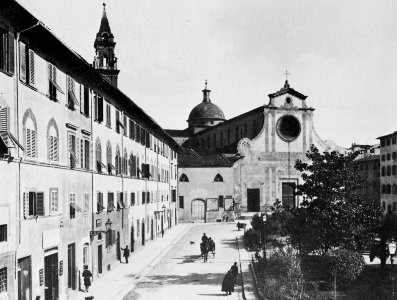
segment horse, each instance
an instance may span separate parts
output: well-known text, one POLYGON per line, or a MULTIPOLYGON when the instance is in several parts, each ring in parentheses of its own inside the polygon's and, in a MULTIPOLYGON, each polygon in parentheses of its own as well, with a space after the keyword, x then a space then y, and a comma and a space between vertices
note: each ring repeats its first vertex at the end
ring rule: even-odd
POLYGON ((206 243, 202 242, 200 245, 201 256, 203 257, 205 263, 208 259, 208 252, 209 250, 208 243, 206 243))
POLYGON ((215 257, 215 242, 211 239, 209 239, 208 244, 208 251, 212 251, 211 252, 215 257))

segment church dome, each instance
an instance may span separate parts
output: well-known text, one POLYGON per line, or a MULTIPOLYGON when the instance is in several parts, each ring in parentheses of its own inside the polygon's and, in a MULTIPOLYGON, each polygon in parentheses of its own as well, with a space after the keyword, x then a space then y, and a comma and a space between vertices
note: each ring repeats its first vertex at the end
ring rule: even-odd
POLYGON ((210 102, 202 102, 193 108, 189 115, 189 119, 187 120, 191 121, 201 119, 217 119, 225 120, 225 118, 224 114, 220 108, 216 105, 210 102))
POLYGON ((192 110, 189 115, 188 122, 190 126, 215 125, 213 122, 218 121, 217 123, 224 121, 225 117, 223 111, 216 105, 212 103, 209 97, 210 90, 207 89, 207 81, 205 88, 202 92, 203 92, 203 102, 195 106, 192 110))

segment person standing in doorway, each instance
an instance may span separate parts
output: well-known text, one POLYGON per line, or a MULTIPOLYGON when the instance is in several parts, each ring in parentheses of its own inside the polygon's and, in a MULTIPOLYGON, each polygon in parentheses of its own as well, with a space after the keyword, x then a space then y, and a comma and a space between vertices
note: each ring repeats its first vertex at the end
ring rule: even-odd
POLYGON ((164 230, 163 228, 161 232, 163 238, 164 235, 164 230))
POLYGON ((128 263, 128 259, 130 255, 130 251, 128 247, 128 246, 127 244, 125 248, 122 248, 121 246, 121 250, 123 250, 123 257, 125 258, 127 265, 128 263))
POLYGON ((83 282, 84 280, 85 291, 88 292, 89 288, 91 285, 91 280, 90 278, 92 277, 92 273, 88 270, 88 266, 84 266, 84 270, 82 274, 82 275, 84 279, 83 282))

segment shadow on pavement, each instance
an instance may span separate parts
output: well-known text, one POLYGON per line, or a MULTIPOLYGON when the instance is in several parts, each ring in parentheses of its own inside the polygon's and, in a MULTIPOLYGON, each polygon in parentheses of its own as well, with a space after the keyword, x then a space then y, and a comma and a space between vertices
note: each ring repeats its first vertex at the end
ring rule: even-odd
POLYGON ((152 287, 153 284, 162 285, 191 284, 204 285, 219 285, 220 288, 225 274, 223 273, 208 273, 204 274, 196 273, 191 273, 184 275, 159 275, 147 276, 145 281, 138 284, 138 286, 145 285, 143 286, 149 285, 152 287))
POLYGON ((196 255, 188 255, 180 257, 174 258, 172 259, 181 260, 181 261, 177 263, 180 264, 193 263, 202 260, 201 255, 200 254, 196 255))
POLYGON ((234 239, 224 239, 219 242, 224 246, 231 248, 236 248, 237 246, 236 241, 235 237, 234 239))

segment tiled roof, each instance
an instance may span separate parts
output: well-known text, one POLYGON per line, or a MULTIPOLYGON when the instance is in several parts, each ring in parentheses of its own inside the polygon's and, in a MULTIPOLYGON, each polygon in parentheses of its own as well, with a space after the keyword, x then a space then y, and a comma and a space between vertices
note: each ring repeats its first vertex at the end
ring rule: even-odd
POLYGON ((218 154, 214 154, 200 153, 192 149, 186 149, 181 151, 178 155, 178 166, 181 168, 198 168, 221 167, 232 167, 234 163, 241 157, 233 155, 218 154))

